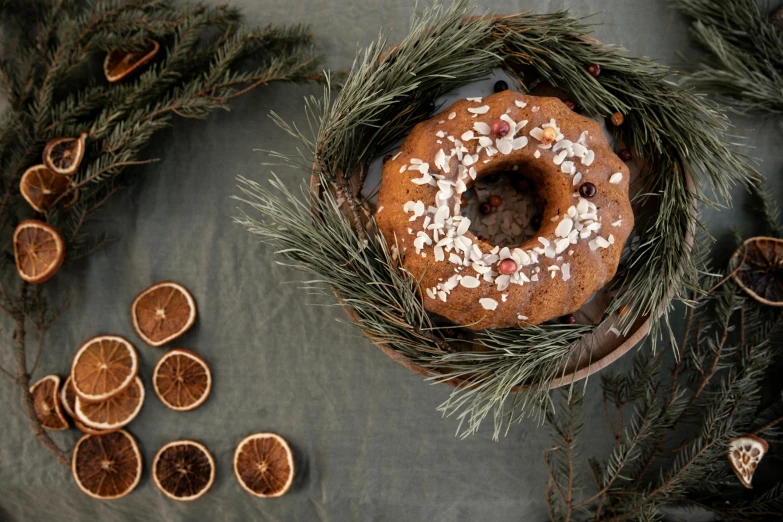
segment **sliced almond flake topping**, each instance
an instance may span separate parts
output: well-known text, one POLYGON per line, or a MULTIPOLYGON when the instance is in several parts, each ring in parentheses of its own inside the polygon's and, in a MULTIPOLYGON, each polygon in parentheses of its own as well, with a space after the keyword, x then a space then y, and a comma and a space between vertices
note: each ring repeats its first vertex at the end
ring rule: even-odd
POLYGON ((563 162, 567 154, 567 150, 564 150, 559 153, 553 158, 553 161, 555 165, 561 165, 563 162))
POLYGON ((462 258, 453 252, 449 254, 449 261, 454 264, 461 265, 462 263, 462 258))
POLYGON ((448 120, 451 120, 455 118, 456 116, 456 112, 452 111, 448 116, 448 120))
POLYGON ((478 300, 480 304, 485 310, 493 311, 497 308, 498 304, 499 303, 495 300, 491 298, 482 298, 478 300))
POLYGON ((588 150, 586 154, 581 160, 582 165, 587 166, 591 166, 595 158, 595 154, 593 150, 588 150))
POLYGON ((427 288, 426 291, 427 296, 431 298, 431 299, 435 299, 437 298, 437 294, 436 293, 433 289, 429 288, 427 288))
MULTIPOLYGON (((526 136, 520 136, 522 137, 515 138, 512 142, 512 146, 513 150, 518 150, 523 148, 528 144, 528 140, 526 136)), ((517 167, 516 164, 515 167, 517 167)))
POLYGON ((480 280, 472 276, 463 276, 460 280, 460 285, 464 287, 469 289, 476 288, 480 286, 480 280))
POLYGON ((570 265, 569 263, 565 263, 561 266, 561 270, 563 281, 568 281, 570 278, 570 265))
POLYGON ((474 117, 478 115, 485 114, 491 109, 488 105, 485 105, 480 107, 474 108, 471 107, 466 110, 474 115, 474 117))
POLYGON ((419 165, 423 163, 423 160, 416 158, 411 158, 410 161, 411 164, 415 165, 419 165))
POLYGON ((494 142, 493 142, 491 138, 487 136, 482 136, 480 137, 479 138, 479 145, 486 148, 492 146, 494 142))
POLYGON ((511 141, 502 137, 501 139, 497 139, 495 143, 498 150, 505 155, 512 153, 513 147, 511 141))
POLYGON ((468 141, 472 139, 474 139, 474 134, 472 130, 469 130, 462 134, 461 139, 464 141, 468 141))
POLYGON ((411 182, 418 185, 423 185, 427 184, 432 180, 433 180, 432 176, 428 173, 426 173, 421 177, 412 179, 411 182))
POLYGON ((442 120, 438 121, 438 124, 441 124, 445 123, 445 120, 442 120))
POLYGON ((535 127, 529 131, 530 136, 531 136, 536 139, 536 140, 541 141, 543 137, 543 129, 539 127, 535 127))
POLYGON ((615 243, 615 239, 612 233, 608 236, 608 240, 609 244, 613 244, 615 243))
POLYGON ((517 318, 520 320, 524 321, 528 320, 528 317, 520 314, 518 314, 517 318))
POLYGON ((403 165, 400 169, 399 172, 402 173, 406 171, 407 169, 407 165, 403 165))
POLYGON ((562 221, 558 225, 555 231, 556 235, 562 238, 567 238, 572 230, 573 226, 573 222, 569 217, 564 217, 562 221))
POLYGON ((536 274, 535 274, 529 279, 533 282, 535 282, 539 281, 539 276, 536 274))
POLYGON ((481 103, 482 99, 482 97, 470 97, 465 99, 467 99, 467 101, 478 103, 481 103))
POLYGON ((576 170, 573 162, 571 161, 564 161, 561 165, 561 172, 568 175, 572 175, 575 171, 576 170))
POLYGON ((519 100, 515 100, 515 105, 520 108, 525 108, 527 104, 524 102, 519 100))
POLYGON ((506 302, 508 297, 508 293, 506 293, 501 295, 502 302, 506 302))
POLYGON ((473 129, 480 134, 485 135, 489 135, 491 132, 491 126, 484 122, 476 121, 473 126, 473 129))
POLYGON ((541 153, 540 150, 536 150, 534 153, 534 157, 536 158, 540 158, 541 157, 541 153))
POLYGON ((618 220, 614 222, 613 221, 612 226, 617 227, 621 226, 622 222, 622 220, 618 220))
POLYGON ((398 151, 392 158, 392 160, 396 160, 402 153, 402 151, 398 151))
POLYGON ((582 174, 579 172, 577 172, 573 179, 573 185, 575 186, 579 184, 581 182, 582 178, 582 174))
POLYGON ((436 131, 436 135, 438 138, 442 138, 446 136, 448 134, 440 129, 437 133, 436 131))
POLYGON ((469 154, 467 154, 463 156, 462 163, 467 167, 469 167, 475 163, 475 160, 473 156, 469 154))
POLYGON ((531 110, 535 113, 539 111, 539 107, 537 106, 533 106, 531 110))
POLYGON ((609 180, 610 183, 615 184, 619 184, 622 180, 622 172, 613 173, 609 180))

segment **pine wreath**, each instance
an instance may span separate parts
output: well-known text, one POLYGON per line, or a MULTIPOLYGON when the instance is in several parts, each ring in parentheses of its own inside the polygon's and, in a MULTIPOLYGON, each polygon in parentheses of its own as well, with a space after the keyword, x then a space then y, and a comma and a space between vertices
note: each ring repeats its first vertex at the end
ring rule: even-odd
POLYGON ((698 205, 727 206, 733 186, 751 184, 755 174, 743 156, 725 147, 728 121, 717 107, 666 79, 670 69, 646 59, 628 57, 588 36, 589 26, 565 12, 474 17, 464 1, 447 8, 435 6, 413 20, 408 35, 391 49, 383 36, 359 55, 335 100, 327 89, 322 100, 309 99, 307 109, 312 137, 274 116, 280 126, 304 144, 299 156, 273 155, 314 175, 318 182, 300 198, 275 178, 272 191, 251 180, 240 178, 241 200, 251 207, 236 220, 274 248, 296 268, 318 275, 307 286, 330 295, 333 291, 355 325, 374 343, 383 346, 408 363, 427 370, 434 381, 455 383, 456 389, 439 410, 445 415, 458 414, 462 435, 472 434, 492 411, 496 437, 513 422, 529 414, 541 414, 551 403, 549 388, 561 376, 567 359, 597 330, 610 322, 622 333, 642 317, 650 316, 655 339, 668 321, 666 312, 672 296, 685 299, 687 289, 697 288, 700 265, 687 237, 699 224, 694 208, 698 205), (618 113, 624 116, 624 124, 614 127, 615 143, 625 143, 643 162, 637 206, 652 205, 656 210, 642 219, 625 254, 625 267, 611 283, 615 296, 598 325, 544 324, 537 326, 476 331, 466 348, 461 329, 441 326, 424 310, 414 277, 402 269, 380 234, 355 226, 370 211, 359 194, 372 160, 392 150, 414 125, 429 118, 435 109, 433 100, 462 86, 487 77, 494 68, 506 72, 524 93, 543 81, 570 94, 589 116, 604 117, 618 113), (593 63, 603 71, 598 79, 587 71, 593 63), (697 186, 688 188, 689 176, 697 186))

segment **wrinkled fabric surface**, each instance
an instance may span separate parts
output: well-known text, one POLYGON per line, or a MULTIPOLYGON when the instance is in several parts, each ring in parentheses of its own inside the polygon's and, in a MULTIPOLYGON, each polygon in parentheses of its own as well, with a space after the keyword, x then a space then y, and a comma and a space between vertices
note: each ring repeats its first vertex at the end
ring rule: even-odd
MULTIPOLYGON (((66 375, 73 353, 84 340, 99 333, 123 334, 137 346, 141 358, 140 373, 148 388, 146 404, 129 429, 139 441, 147 468, 138 489, 125 498, 109 502, 94 501, 78 491, 68 471, 36 440, 23 413, 18 389, 0 378, 0 520, 19 521, 57 520, 186 520, 343 521, 348 520, 533 521, 546 519, 544 449, 552 445, 549 431, 529 421, 513 426, 508 435, 493 443, 490 417, 480 433, 465 440, 455 437, 458 422, 435 411, 451 390, 443 385, 432 385, 395 363, 341 321, 343 313, 329 300, 308 295, 297 283, 304 276, 277 264, 274 254, 232 221, 236 211, 236 175, 267 180, 271 167, 261 165, 267 156, 253 149, 294 150, 295 141, 276 128, 267 115, 273 109, 285 119, 303 124, 303 96, 320 93, 320 88, 278 85, 260 89, 233 102, 233 112, 216 114, 205 121, 178 121, 174 127, 157 135, 145 155, 162 161, 134 171, 140 180, 130 192, 116 197, 92 225, 95 231, 106 230, 118 240, 84 261, 66 266, 50 284, 54 296, 69 297, 69 307, 45 340, 46 347, 35 379, 52 372, 66 375), (174 344, 200 352, 211 365, 215 384, 209 401, 194 412, 178 413, 165 408, 149 387, 152 370, 163 351, 145 346, 132 330, 127 309, 134 296, 149 284, 169 278, 188 286, 199 305, 196 327, 174 344), (232 471, 233 448, 245 435, 259 431, 276 431, 289 440, 296 454, 297 477, 291 492, 282 499, 254 499, 239 488, 232 471), (155 487, 146 471, 158 448, 176 438, 192 438, 208 445, 217 462, 217 478, 211 491, 197 502, 182 504, 167 499, 155 487)), ((357 47, 368 45, 383 30, 394 42, 405 34, 415 1, 241 0, 250 24, 309 23, 331 69, 349 68, 357 47)), ((528 10, 547 12, 571 6, 574 14, 596 13, 595 37, 618 46, 676 65, 678 50, 691 52, 685 21, 662 0, 518 1, 482 1, 478 9, 504 13, 528 10)), ((586 455, 605 456, 610 446, 600 401, 599 379, 590 379, 582 444, 586 455)), ((739 132, 754 128, 755 155, 765 159, 761 170, 776 181, 782 157, 774 124, 738 118, 739 132)), ((753 212, 743 206, 744 192, 737 190, 736 210, 706 213, 712 231, 722 239, 731 225, 752 233, 753 212)), ((74 430, 52 434, 58 443, 70 449, 80 434, 74 430)), ((291 188, 302 182, 302 173, 275 168, 291 188)), ((11 345, 0 351, 0 363, 13 366, 11 345)), ((8 344, 8 324, 2 323, 3 343, 8 344)), ((616 367, 628 366, 628 355, 616 367)))

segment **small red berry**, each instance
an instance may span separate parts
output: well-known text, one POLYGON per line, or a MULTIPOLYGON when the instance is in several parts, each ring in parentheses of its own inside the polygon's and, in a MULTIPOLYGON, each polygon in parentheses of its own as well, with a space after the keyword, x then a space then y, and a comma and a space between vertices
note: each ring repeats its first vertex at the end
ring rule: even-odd
POLYGON ((490 203, 486 202, 484 202, 479 206, 479 210, 482 215, 488 215, 492 212, 492 208, 493 208, 490 203))
POLYGON ((568 314, 560 318, 560 322, 563 324, 574 324, 576 323, 576 319, 574 315, 572 314, 568 314))
POLYGON ((492 207, 499 207, 502 203, 502 197, 498 195, 493 195, 489 198, 489 202, 492 207))
POLYGON ((601 72, 601 68, 599 64, 594 63, 589 65, 587 69, 590 75, 594 77, 594 78, 598 78, 600 76, 601 72))
POLYGON ((569 99, 565 100, 563 102, 566 106, 568 108, 572 111, 575 111, 576 109, 576 103, 573 101, 569 99))
POLYGON ((495 135, 502 137, 508 134, 510 130, 510 126, 508 122, 502 119, 497 119, 492 123, 491 128, 491 132, 495 135))
POLYGON ((508 258, 499 262, 498 267, 500 273, 504 275, 509 275, 514 273, 517 269, 517 263, 512 258, 508 258))
POLYGON ((624 117, 620 112, 616 112, 610 116, 610 121, 613 125, 617 127, 621 126, 624 122, 624 117))
POLYGON ((632 157, 631 151, 628 149, 620 149, 617 154, 620 159, 625 162, 630 161, 632 157))

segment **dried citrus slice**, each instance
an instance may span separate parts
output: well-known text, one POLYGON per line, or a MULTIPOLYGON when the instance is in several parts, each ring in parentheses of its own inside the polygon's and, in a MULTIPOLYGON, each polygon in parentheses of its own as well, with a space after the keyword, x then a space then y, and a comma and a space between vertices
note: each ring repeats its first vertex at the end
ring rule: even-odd
POLYGON ((76 394, 83 400, 89 402, 100 402, 112 397, 131 385, 138 372, 138 358, 135 348, 126 340, 119 336, 107 335, 92 338, 83 344, 76 353, 71 368, 71 377, 76 394))
POLYGON ((240 486, 252 495, 265 498, 282 496, 290 489, 294 476, 294 463, 292 453, 288 444, 282 437, 273 433, 258 433, 249 436, 242 440, 237 447, 234 456, 234 471, 240 486))
POLYGON ((143 341, 153 347, 160 347, 184 334, 194 324, 196 316, 196 306, 193 297, 183 286, 173 282, 165 281, 153 285, 141 292, 134 300, 131 305, 131 318, 134 329, 143 341))
POLYGON ((145 390, 141 380, 137 375, 132 384, 120 392, 101 402, 86 402, 76 397, 74 410, 78 419, 87 426, 94 429, 104 431, 114 431, 127 425, 138 415, 144 402, 145 390))
POLYGON ((198 355, 188 350, 177 348, 166 353, 160 360, 154 370, 152 382, 154 390, 159 399, 168 407, 177 411, 190 411, 201 405, 209 396, 212 384, 211 372, 206 362, 198 355))
POLYGON ((63 413, 60 401, 59 392, 61 381, 60 377, 56 375, 48 375, 35 383, 30 388, 30 392, 33 396, 35 413, 41 423, 42 427, 48 430, 64 430, 68 428, 69 424, 63 413))
POLYGON ((65 258, 65 243, 57 230, 45 223, 35 220, 25 220, 18 225, 14 233, 13 239, 15 259, 18 273, 22 279, 30 283, 37 284, 47 281, 59 270, 65 258))
POLYGON ((48 169, 56 174, 63 176, 72 176, 78 169, 84 156, 87 133, 83 132, 79 137, 67 137, 55 139, 48 142, 43 153, 43 160, 44 164, 48 169))
POLYGON ((755 470, 768 450, 768 443, 763 439, 751 434, 733 439, 729 445, 728 459, 733 470, 744 487, 752 490, 752 480, 755 470))
POLYGON ((64 411, 72 418, 76 421, 76 416, 74 409, 76 394, 70 375, 69 375, 63 384, 60 389, 60 402, 64 411))
POLYGON ((111 433, 100 435, 85 434, 74 446, 72 461, 72 472, 78 487, 86 494, 93 498, 106 500, 124 497, 138 485, 142 474, 142 459, 136 440, 124 429, 111 433))
POLYGON ((203 496, 212 487, 215 476, 215 465, 213 457, 207 448, 198 442, 187 440, 177 440, 164 445, 155 456, 152 466, 152 475, 155 485, 169 498, 180 501, 193 501, 203 496))
POLYGON ((128 52, 120 50, 114 50, 109 52, 104 61, 104 72, 106 77, 109 82, 116 82, 123 79, 154 58, 159 51, 160 46, 155 40, 148 40, 146 47, 139 51, 128 52))
POLYGON ((740 249, 733 255, 734 259, 741 258, 744 252, 744 260, 742 264, 733 276, 738 285, 755 300, 771 306, 783 307, 783 240, 769 237, 754 237, 745 241, 740 249))
POLYGON ((26 170, 21 179, 20 184, 20 192, 33 209, 39 212, 45 212, 51 207, 58 197, 68 189, 70 182, 68 178, 55 173, 44 165, 36 165, 26 170))

